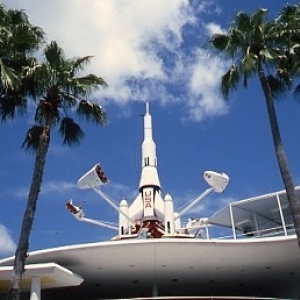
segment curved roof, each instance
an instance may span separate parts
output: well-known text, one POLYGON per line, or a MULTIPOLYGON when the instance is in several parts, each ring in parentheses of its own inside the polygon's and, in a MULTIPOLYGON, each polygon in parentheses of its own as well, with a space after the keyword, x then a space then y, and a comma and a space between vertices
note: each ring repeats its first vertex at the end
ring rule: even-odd
MULTIPOLYGON (((65 288, 44 290, 42 296, 43 300, 54 299, 107 299, 141 297, 149 297, 155 294, 163 296, 244 296, 294 298, 299 298, 300 292, 299 284, 300 280, 300 259, 298 246, 295 236, 270 238, 235 240, 213 240, 191 239, 139 239, 103 242, 62 247, 32 252, 29 256, 27 264, 54 262, 81 276, 85 280, 80 286, 65 288)), ((0 261, 0 266, 12 265, 13 257, 0 261)), ((0 299, 4 299, 0 293, 0 299)))

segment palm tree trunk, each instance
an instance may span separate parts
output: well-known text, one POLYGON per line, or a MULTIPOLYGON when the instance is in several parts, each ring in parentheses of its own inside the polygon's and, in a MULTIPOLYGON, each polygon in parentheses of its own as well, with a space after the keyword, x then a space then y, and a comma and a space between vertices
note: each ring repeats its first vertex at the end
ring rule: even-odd
POLYGON ((29 244, 29 240, 31 229, 33 224, 37 201, 41 186, 43 177, 45 161, 49 146, 50 140, 50 130, 47 126, 40 137, 40 141, 36 157, 33 175, 29 193, 27 205, 23 218, 22 226, 18 245, 15 254, 14 267, 12 276, 10 284, 10 288, 8 294, 8 300, 19 300, 21 291, 21 282, 22 276, 25 270, 25 265, 26 259, 28 255, 29 244))
POLYGON ((274 105, 272 93, 264 72, 261 65, 259 63, 258 68, 258 75, 264 94, 266 102, 268 114, 269 119, 271 128, 273 141, 281 175, 285 188, 288 200, 292 215, 298 242, 299 248, 300 250, 300 206, 299 201, 296 194, 295 188, 291 174, 289 170, 288 163, 281 138, 277 117, 274 105))

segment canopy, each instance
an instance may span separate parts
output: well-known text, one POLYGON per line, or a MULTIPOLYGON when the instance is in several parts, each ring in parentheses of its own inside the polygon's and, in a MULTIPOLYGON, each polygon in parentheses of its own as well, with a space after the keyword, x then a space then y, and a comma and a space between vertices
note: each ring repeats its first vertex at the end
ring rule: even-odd
MULTIPOLYGON (((263 232, 264 231, 277 229, 282 230, 284 227, 288 229, 293 227, 293 221, 285 190, 283 190, 278 192, 262 195, 252 198, 229 203, 228 205, 213 215, 208 219, 208 223, 225 227, 232 227, 247 232, 259 231, 263 232)), ((300 185, 295 188, 298 200, 300 196, 300 185)))

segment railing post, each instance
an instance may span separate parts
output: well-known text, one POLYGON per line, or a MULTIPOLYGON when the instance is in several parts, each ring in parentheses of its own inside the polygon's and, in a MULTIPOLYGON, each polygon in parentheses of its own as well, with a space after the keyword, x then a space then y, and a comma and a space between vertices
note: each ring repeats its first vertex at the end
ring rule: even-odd
POLYGON ((208 224, 206 224, 206 239, 209 240, 210 238, 209 233, 208 224))
POLYGON ((32 277, 31 280, 31 285, 30 300, 41 300, 41 278, 39 277, 32 277))
POLYGON ((232 206, 231 204, 229 207, 230 212, 230 216, 232 228, 233 236, 235 240, 236 238, 236 234, 235 225, 233 213, 232 206))
POLYGON ((279 211, 280 215, 283 228, 283 230, 286 237, 287 235, 286 224, 284 218, 284 216, 282 210, 280 199, 278 193, 276 196, 279 209, 279 211))
POLYGON ((256 232, 256 236, 260 236, 259 227, 258 226, 257 215, 255 214, 253 214, 255 225, 256 232))

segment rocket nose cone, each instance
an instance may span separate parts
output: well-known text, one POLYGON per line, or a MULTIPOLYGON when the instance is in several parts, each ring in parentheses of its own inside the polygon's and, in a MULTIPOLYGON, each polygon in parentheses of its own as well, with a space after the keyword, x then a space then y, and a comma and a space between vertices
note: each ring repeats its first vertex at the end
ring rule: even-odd
POLYGON ((172 201, 172 198, 170 194, 166 194, 164 200, 165 201, 172 201))
POLYGON ((128 208, 128 202, 124 199, 122 199, 120 203, 120 206, 125 207, 127 206, 128 208))

